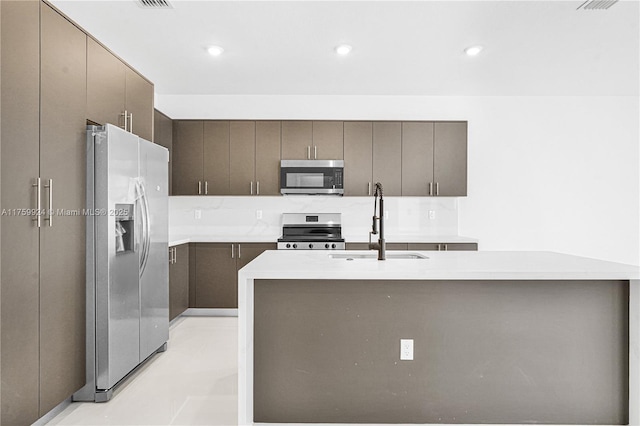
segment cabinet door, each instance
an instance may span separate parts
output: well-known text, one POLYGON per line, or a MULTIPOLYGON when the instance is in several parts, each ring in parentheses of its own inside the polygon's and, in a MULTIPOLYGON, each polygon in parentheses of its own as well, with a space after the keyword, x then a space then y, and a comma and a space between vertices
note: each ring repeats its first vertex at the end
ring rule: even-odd
POLYGON ((54 214, 47 215, 40 233, 40 415, 42 416, 83 386, 85 382, 85 329, 86 325, 85 219, 80 213, 86 205, 86 35, 45 3, 41 3, 41 103, 40 126, 40 170, 43 181, 43 208, 56 210, 54 214))
POLYGON ((146 140, 153 141, 154 98, 154 85, 148 81, 129 67, 125 67, 125 109, 130 116, 130 121, 129 127, 131 132, 146 140))
POLYGON ((464 251, 477 251, 478 247, 477 243, 450 243, 452 244, 447 244, 447 250, 464 251))
POLYGON ((257 257, 265 251, 268 250, 277 250, 277 244, 271 243, 239 243, 237 246, 237 269, 239 270, 257 257))
POLYGON ((477 251, 477 243, 409 243, 409 250, 437 251, 477 251))
POLYGON ((435 122, 434 157, 434 180, 437 184, 437 195, 444 196, 467 196, 467 122, 435 122))
POLYGON ((279 195, 280 191, 279 180, 280 176, 281 140, 281 123, 278 121, 256 121, 256 173, 255 177, 257 181, 257 195, 279 195))
POLYGON ((313 145, 311 151, 311 159, 317 159, 330 160, 343 159, 344 155, 344 144, 343 140, 344 134, 342 121, 314 121, 312 124, 312 139, 313 145))
POLYGON ((440 244, 436 243, 408 243, 408 250, 427 251, 438 251, 439 249, 440 244))
POLYGON ((202 308, 237 308, 237 288, 236 249, 235 244, 217 243, 201 243, 196 245, 195 258, 196 269, 195 274, 195 307, 202 308))
POLYGON ((229 121, 204 121, 204 195, 230 195, 230 168, 229 121))
POLYGON ((173 191, 174 195, 199 195, 199 188, 203 194, 203 148, 204 126, 202 121, 175 121, 173 124, 173 157, 172 172, 173 178, 173 191))
POLYGON ((125 72, 126 66, 115 56, 93 39, 88 36, 87 45, 87 119, 102 125, 108 123, 122 127, 125 119, 121 116, 125 108, 125 72))
POLYGON ((426 196, 431 195, 428 188, 433 185, 433 149, 434 127, 433 123, 425 122, 402 122, 402 196, 426 196))
POLYGON ((173 195, 172 186, 172 173, 173 151, 173 123, 171 119, 155 109, 154 114, 154 142, 168 149, 169 151, 168 178, 169 176, 169 195, 173 195))
POLYGON ((400 122, 373 122, 373 183, 379 182, 382 183, 385 196, 401 196, 401 170, 402 164, 401 147, 401 133, 402 131, 400 122))
POLYGON ((312 121, 282 121, 282 159, 289 160, 308 159, 312 158, 312 121))
MULTIPOLYGON (((368 243, 346 243, 346 250, 370 250, 368 243)), ((406 252, 408 246, 407 243, 386 243, 386 250, 405 250, 406 252)), ((375 239, 374 242, 378 242, 375 239)))
MULTIPOLYGON (((0 425, 20 425, 31 424, 38 419, 39 387, 39 232, 31 216, 3 214, 1 218, 2 235, 0 252, 1 260, 1 317, 0 324, 1 347, 0 425)), ((32 185, 39 174, 39 50, 39 1, 0 1, 0 24, 2 44, 0 73, 2 82, 1 99, 1 203, 3 209, 35 208, 35 189, 32 185)))
POLYGON ((231 195, 254 195, 256 191, 255 167, 256 157, 255 147, 256 143, 255 139, 256 135, 255 121, 231 121, 229 125, 230 173, 230 191, 231 195))
POLYGON ((170 263, 169 270, 169 320, 172 320, 184 312, 189 307, 189 248, 188 243, 174 247, 169 250, 175 250, 175 263, 170 263))
POLYGON ((350 196, 358 195, 363 196, 372 195, 372 185, 373 147, 372 143, 373 131, 372 122, 344 122, 344 157, 345 167, 344 171, 345 179, 345 195, 350 196))

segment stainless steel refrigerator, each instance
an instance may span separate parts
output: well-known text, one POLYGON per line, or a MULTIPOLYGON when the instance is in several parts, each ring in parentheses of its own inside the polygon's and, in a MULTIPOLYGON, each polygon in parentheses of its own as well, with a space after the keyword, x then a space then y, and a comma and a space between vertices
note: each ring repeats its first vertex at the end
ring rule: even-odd
POLYGON ((156 352, 165 350, 169 334, 168 281, 168 150, 115 126, 87 126, 87 275, 87 384, 74 395, 74 400, 103 402, 109 400, 115 386, 139 365, 156 352))

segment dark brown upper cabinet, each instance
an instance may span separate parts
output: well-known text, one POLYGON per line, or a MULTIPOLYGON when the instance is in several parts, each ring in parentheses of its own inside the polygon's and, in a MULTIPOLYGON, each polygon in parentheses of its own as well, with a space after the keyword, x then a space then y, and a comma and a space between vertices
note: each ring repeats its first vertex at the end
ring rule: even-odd
POLYGON ((343 121, 282 121, 282 159, 289 160, 343 159, 343 121))
POLYGON ((195 121, 175 120, 174 125, 173 156, 173 195, 279 195, 280 128, 280 121, 195 121))
POLYGON ((369 121, 364 121, 360 122, 344 122, 344 162, 345 166, 344 170, 345 196, 365 196, 372 195, 373 165, 373 123, 369 121))
POLYGON ((275 195, 279 194, 280 130, 280 123, 273 121, 231 121, 230 126, 230 195, 275 195))
POLYGON ((402 167, 402 127, 400 122, 373 122, 373 173, 372 186, 377 182, 382 183, 384 196, 401 196, 402 167))
POLYGON ((280 180, 281 139, 281 123, 278 121, 256 121, 255 169, 256 189, 256 195, 279 195, 280 191, 279 178, 280 180))
POLYGON ((313 121, 312 126, 312 139, 313 145, 309 151, 310 159, 325 160, 338 160, 344 158, 344 144, 343 140, 344 134, 343 125, 343 121, 313 121))
POLYGON ((203 157, 204 151, 204 122, 196 120, 175 120, 173 123, 173 152, 172 173, 173 195, 204 195, 203 183, 204 167, 203 157))
POLYGON ((169 177, 169 195, 173 195, 172 182, 173 147, 173 121, 168 117, 159 111, 155 110, 154 113, 154 142, 168 149, 169 153, 168 175, 169 177))
POLYGON ((402 136, 402 196, 467 196, 467 122, 404 122, 402 136))
POLYGON ((402 196, 425 196, 432 195, 433 190, 434 134, 434 122, 402 122, 402 196))
POLYGON ((204 124, 203 179, 203 195, 230 195, 230 121, 205 121, 204 124))
POLYGON ((153 141, 153 113, 154 92, 153 84, 141 76, 96 41, 89 36, 87 43, 87 118, 91 121, 103 125, 107 123, 119 126, 149 141, 153 141))
POLYGON ((313 123, 310 121, 282 121, 281 148, 282 159, 287 160, 299 160, 312 159, 313 133, 313 123))
POLYGON ((436 122, 434 129, 434 195, 439 196, 467 196, 467 147, 468 127, 467 122, 436 122))

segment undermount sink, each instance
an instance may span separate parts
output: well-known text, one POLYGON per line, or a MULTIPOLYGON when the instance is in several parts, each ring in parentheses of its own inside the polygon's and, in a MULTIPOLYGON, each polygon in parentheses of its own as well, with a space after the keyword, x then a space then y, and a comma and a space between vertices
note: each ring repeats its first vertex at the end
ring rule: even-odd
MULTIPOLYGON (((333 259, 343 259, 347 260, 364 259, 377 259, 379 253, 375 252, 368 252, 364 253, 334 253, 327 255, 333 259)), ((419 253, 409 252, 397 252, 393 253, 387 252, 385 257, 389 260, 394 259, 427 259, 429 258, 419 253)))

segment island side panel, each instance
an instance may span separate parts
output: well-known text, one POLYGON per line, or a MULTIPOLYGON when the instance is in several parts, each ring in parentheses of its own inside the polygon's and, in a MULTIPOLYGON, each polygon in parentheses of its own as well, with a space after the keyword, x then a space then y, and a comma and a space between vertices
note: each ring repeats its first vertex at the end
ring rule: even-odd
POLYGON ((629 310, 629 390, 629 425, 640 425, 640 280, 630 280, 629 310))
POLYGON ((627 424, 629 415, 629 281, 372 281, 350 280, 254 280, 253 421, 269 423, 485 423, 627 424), (414 361, 400 361, 400 338, 414 339, 414 361))

